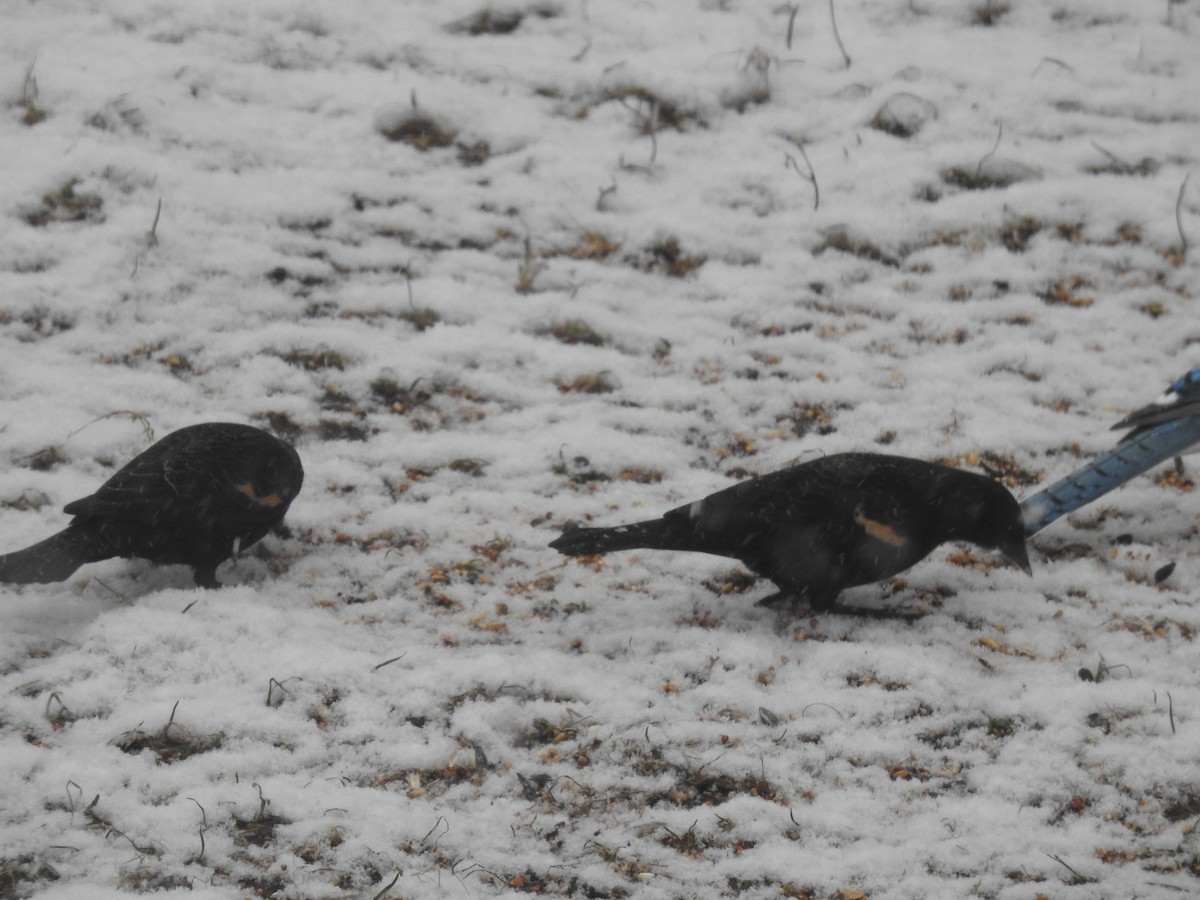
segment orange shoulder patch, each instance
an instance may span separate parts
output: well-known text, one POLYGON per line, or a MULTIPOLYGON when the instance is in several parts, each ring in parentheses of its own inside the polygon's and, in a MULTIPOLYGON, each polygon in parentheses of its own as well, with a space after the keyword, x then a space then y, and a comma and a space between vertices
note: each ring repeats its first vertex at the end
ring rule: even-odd
POLYGON ((893 546, 901 547, 908 543, 907 538, 893 529, 890 525, 869 518, 864 514, 861 505, 854 510, 854 521, 861 526, 871 537, 893 546))
POLYGON ((236 485, 235 488, 257 504, 271 508, 277 507, 283 502, 278 493, 274 493, 264 496, 257 495, 251 483, 248 482, 236 485))

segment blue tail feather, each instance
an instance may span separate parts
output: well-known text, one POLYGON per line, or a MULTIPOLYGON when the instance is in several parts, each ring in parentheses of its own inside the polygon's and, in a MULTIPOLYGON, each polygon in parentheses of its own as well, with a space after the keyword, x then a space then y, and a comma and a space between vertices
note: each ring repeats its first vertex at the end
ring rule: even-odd
POLYGON ((1116 447, 1022 502, 1021 505, 1027 537, 1040 531, 1058 519, 1093 501, 1163 461, 1180 455, 1200 442, 1200 416, 1186 416, 1158 424, 1120 443, 1116 447))

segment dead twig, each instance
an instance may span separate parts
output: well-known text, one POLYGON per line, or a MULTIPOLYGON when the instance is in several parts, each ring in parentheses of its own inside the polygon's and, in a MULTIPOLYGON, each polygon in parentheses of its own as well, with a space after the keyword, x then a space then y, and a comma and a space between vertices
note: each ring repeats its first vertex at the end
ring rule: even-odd
POLYGON ((1002 138, 1003 130, 1003 125, 1001 121, 998 125, 997 137, 991 150, 980 159, 975 172, 975 178, 978 180, 985 162, 996 153, 1002 138))
POLYGON ((392 880, 379 892, 371 900, 381 900, 398 881, 399 877, 403 873, 398 869, 392 880))
POLYGON ((820 201, 819 188, 813 167, 804 149, 803 144, 797 141, 796 144, 798 150, 805 162, 808 169, 808 174, 801 171, 798 164, 790 154, 786 154, 786 164, 791 166, 799 175, 807 181, 812 184, 814 191, 814 211, 818 210, 820 201))
POLYGON ((822 702, 815 702, 809 704, 802 708, 801 713, 801 717, 805 716, 810 708, 819 706, 827 708, 834 712, 840 719, 844 719, 843 714, 835 707, 830 704, 822 702))
POLYGON ((282 704, 284 695, 288 693, 281 682, 273 677, 269 679, 268 693, 266 699, 266 706, 274 708, 282 704), (275 699, 275 692, 277 688, 280 695, 278 700, 275 699))
POLYGON ((198 831, 200 842, 200 849, 198 855, 187 862, 203 863, 206 849, 205 840, 204 835, 208 827, 205 808, 194 798, 188 797, 192 802, 196 804, 200 810, 201 814, 201 821, 198 827, 198 831))
POLYGON ((829 8, 833 33, 835 40, 843 58, 846 68, 850 68, 851 64, 851 59, 846 50, 840 37, 837 26, 834 5, 834 0, 829 0, 829 8))
POLYGON ((127 416, 132 420, 141 424, 148 442, 153 442, 155 433, 147 415, 139 411, 131 410, 115 410, 95 418, 69 433, 66 438, 70 439, 94 423, 116 416, 127 416))
POLYGON ((19 104, 27 108, 35 106, 38 96, 38 89, 37 80, 34 74, 35 65, 37 60, 36 55, 26 68, 23 79, 19 104))
POLYGON ((1189 171, 1181 184, 1177 197, 1175 208, 1175 213, 1177 225, 1181 240, 1180 259, 1181 263, 1186 260, 1189 244, 1186 234, 1183 227, 1182 214, 1182 205, 1187 185, 1190 178, 1191 172, 1189 171))
POLYGON ((148 247, 154 247, 158 245, 158 238, 156 232, 157 227, 160 218, 162 206, 162 199, 159 197, 157 203, 155 215, 150 229, 145 236, 146 243, 148 247))
POLYGON ((623 97, 619 102, 633 113, 642 123, 642 127, 651 139, 651 153, 647 168, 655 163, 657 153, 657 129, 659 102, 657 98, 650 101, 649 115, 642 113, 640 106, 636 107, 623 97))
POLYGON ((1095 880, 1082 875, 1076 870, 1068 864, 1058 855, 1048 853, 1047 856, 1057 862, 1065 868, 1072 874, 1073 879, 1069 884, 1076 885, 1091 883, 1095 880))
POLYGON ((158 848, 148 844, 140 845, 130 836, 118 828, 94 810, 101 798, 98 793, 89 804, 84 808, 83 813, 90 823, 104 829, 106 836, 116 835, 128 841, 137 853, 146 856, 158 856, 162 853, 158 848))
POLYGON ((534 290, 534 282, 536 278, 546 267, 545 263, 536 259, 533 253, 530 239, 527 235, 524 241, 524 247, 522 261, 518 268, 518 274, 514 289, 521 294, 531 294, 534 290))
POLYGON ((617 184, 614 177, 611 185, 600 189, 595 204, 595 209, 600 212, 605 211, 606 199, 617 191, 617 184))
POLYGON ((1037 73, 1045 63, 1050 63, 1057 66, 1061 69, 1074 73, 1075 69, 1064 61, 1056 58, 1047 56, 1042 59, 1035 68, 1033 74, 1037 73))

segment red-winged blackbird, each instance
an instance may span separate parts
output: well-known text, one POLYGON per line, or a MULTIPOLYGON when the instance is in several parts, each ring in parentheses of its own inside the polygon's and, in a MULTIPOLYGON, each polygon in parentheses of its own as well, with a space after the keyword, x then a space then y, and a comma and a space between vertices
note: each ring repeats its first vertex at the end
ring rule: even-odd
POLYGON ((208 588, 220 587, 214 573, 218 565, 256 542, 281 521, 303 484, 303 468, 294 448, 261 429, 238 424, 208 423, 181 428, 158 441, 115 473, 96 493, 68 504, 63 510, 75 517, 63 531, 25 549, 0 556, 0 581, 14 583, 43 583, 66 580, 80 565, 113 557, 143 558, 157 564, 181 564, 193 567, 196 584, 208 588))
POLYGON ((1020 507, 1006 488, 984 476, 912 459, 868 453, 834 454, 743 482, 667 512, 659 519, 610 528, 580 528, 567 531, 549 545, 570 557, 638 548, 703 552, 736 559, 781 589, 759 603, 771 605, 806 602, 812 610, 875 614, 880 611, 836 604, 841 590, 891 577, 916 563, 945 541, 966 541, 1000 552, 1030 573, 1020 507))

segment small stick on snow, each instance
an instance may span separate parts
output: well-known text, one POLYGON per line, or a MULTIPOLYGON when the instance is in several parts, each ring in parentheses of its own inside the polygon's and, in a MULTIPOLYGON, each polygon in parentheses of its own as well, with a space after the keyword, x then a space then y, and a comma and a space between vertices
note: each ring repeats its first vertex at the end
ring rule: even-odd
POLYGON ((789 154, 785 154, 786 162, 803 178, 811 183, 814 189, 814 212, 819 208, 819 187, 815 176, 815 172, 811 163, 802 144, 797 141, 796 145, 808 168, 808 175, 801 171, 794 158, 789 154))
POLYGON ((829 0, 829 8, 833 33, 838 47, 845 62, 846 68, 850 68, 851 64, 851 59, 846 51, 839 34, 837 27, 833 0, 829 0))
POLYGON ((1185 261, 1189 245, 1186 234, 1184 231, 1182 219, 1182 204, 1188 182, 1190 178, 1191 172, 1189 171, 1181 184, 1177 197, 1175 211, 1177 226, 1181 239, 1180 262, 1185 261))
POLYGON ((158 245, 158 240, 156 232, 157 226, 161 215, 162 201, 161 196, 157 202, 155 215, 150 229, 145 236, 146 243, 148 247, 154 247, 158 245))
POLYGON ((605 211, 605 205, 606 199, 617 191, 617 184, 614 178, 611 185, 600 189, 595 205, 596 210, 600 212, 605 211))
POLYGON ((1088 878, 1082 875, 1076 870, 1068 864, 1058 855, 1048 853, 1047 856, 1057 862, 1069 871, 1074 876, 1074 880, 1070 883, 1076 885, 1091 883, 1096 879, 1088 878))
POLYGON ((984 164, 990 157, 994 155, 999 145, 1002 138, 1003 128, 1002 121, 998 125, 998 133, 992 149, 979 160, 975 174, 975 179, 979 178, 984 164))
POLYGON ((652 146, 649 164, 653 165, 656 159, 657 153, 657 142, 656 133, 658 110, 658 101, 656 100, 651 103, 648 128, 652 146))
POLYGON ((1043 64, 1048 63, 1056 65, 1062 69, 1072 73, 1076 72, 1074 68, 1062 60, 1052 57, 1047 56, 1042 58, 1042 59, 1035 68, 1033 74, 1035 74, 1041 69, 1043 64))

